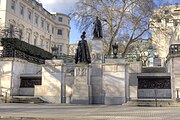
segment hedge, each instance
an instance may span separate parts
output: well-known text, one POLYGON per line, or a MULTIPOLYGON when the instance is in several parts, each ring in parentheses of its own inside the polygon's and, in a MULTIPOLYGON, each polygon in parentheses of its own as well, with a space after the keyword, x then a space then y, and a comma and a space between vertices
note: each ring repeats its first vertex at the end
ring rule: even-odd
POLYGON ((52 59, 52 55, 51 53, 44 50, 40 48, 33 45, 31 45, 27 43, 16 38, 2 38, 1 41, 1 45, 3 46, 4 50, 18 50, 32 56, 42 59, 52 59))

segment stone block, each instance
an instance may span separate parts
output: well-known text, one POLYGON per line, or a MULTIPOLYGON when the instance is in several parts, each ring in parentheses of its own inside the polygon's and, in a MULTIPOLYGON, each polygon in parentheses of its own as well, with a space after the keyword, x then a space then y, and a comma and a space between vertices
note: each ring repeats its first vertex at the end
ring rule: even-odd
POLYGON ((126 64, 125 59, 106 59, 105 62, 106 63, 121 64, 125 64, 125 62, 126 64))
POLYGON ((129 86, 130 92, 130 100, 137 100, 137 94, 138 86, 129 86))
POLYGON ((104 64, 103 67, 103 72, 118 72, 122 71, 122 73, 125 69, 125 65, 119 64, 121 65, 117 64, 104 64))
POLYGON ((103 40, 101 39, 93 39, 92 42, 92 52, 95 53, 101 53, 102 55, 103 51, 103 40))
POLYGON ((138 86, 138 80, 137 75, 139 74, 134 73, 130 73, 129 76, 129 86, 138 86))
POLYGON ((56 60, 47 60, 45 61, 45 65, 61 65, 65 62, 62 60, 58 60, 54 59, 56 60))
POLYGON ((142 67, 141 62, 132 62, 134 63, 130 63, 129 66, 129 71, 127 72, 132 73, 141 73, 141 69, 142 67))
POLYGON ((74 84, 72 88, 72 92, 71 103, 76 104, 91 104, 92 98, 92 90, 90 82, 91 69, 89 65, 84 65, 80 64, 75 66, 75 73, 74 80, 75 78, 74 84))
POLYGON ((103 53, 96 53, 92 52, 91 55, 91 63, 102 63, 104 59, 104 57, 103 53))
POLYGON ((77 84, 79 85, 74 85, 72 89, 73 89, 73 93, 71 99, 71 103, 76 104, 91 104, 91 100, 92 102, 91 97, 92 97, 91 94, 92 94, 91 91, 92 89, 90 85, 83 85, 77 84))
MULTIPOLYGON (((138 89, 138 98, 155 98, 155 89, 138 89)), ((157 89, 157 98, 162 98, 160 99, 165 98, 166 98, 170 99, 171 97, 171 89, 157 89)))
POLYGON ((94 78, 94 76, 98 76, 101 77, 102 75, 102 64, 91 64, 92 66, 92 70, 91 74, 94 78))
POLYGON ((127 77, 125 73, 126 69, 126 64, 104 64, 103 67, 104 68, 103 75, 103 88, 105 96, 105 104, 123 104, 125 102, 127 94, 126 91, 127 91, 126 87, 126 84, 127 80, 126 82, 127 77))
POLYGON ((106 96, 105 99, 105 104, 109 105, 108 104, 110 105, 113 104, 119 104, 117 105, 125 103, 125 97, 112 97, 106 96))

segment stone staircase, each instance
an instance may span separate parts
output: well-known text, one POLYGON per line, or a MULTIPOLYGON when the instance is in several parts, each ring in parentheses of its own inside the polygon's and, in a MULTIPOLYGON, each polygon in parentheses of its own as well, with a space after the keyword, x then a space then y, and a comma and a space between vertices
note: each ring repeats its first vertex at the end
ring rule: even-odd
POLYGON ((30 96, 13 96, 13 98, 11 98, 10 102, 13 103, 30 103, 34 104, 41 103, 49 103, 43 100, 38 97, 30 96))
POLYGON ((133 106, 148 107, 156 107, 156 104, 157 106, 158 107, 180 107, 180 102, 174 101, 169 99, 165 100, 160 100, 162 99, 157 100, 157 103, 156 102, 155 100, 148 100, 144 99, 146 100, 135 100, 129 101, 126 103, 122 105, 129 106, 133 106))

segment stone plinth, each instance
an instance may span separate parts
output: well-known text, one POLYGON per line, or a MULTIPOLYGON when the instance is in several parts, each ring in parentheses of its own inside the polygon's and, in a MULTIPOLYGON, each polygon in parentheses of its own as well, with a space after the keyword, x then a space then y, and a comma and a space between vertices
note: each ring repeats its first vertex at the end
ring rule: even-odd
POLYGON ((92 67, 91 81, 92 83, 92 103, 95 104, 103 104, 104 102, 104 94, 102 86, 103 86, 102 83, 102 64, 104 60, 103 45, 103 39, 99 38, 99 39, 97 38, 92 40, 92 50, 91 54, 92 58, 91 57, 92 61, 91 63, 92 67))
POLYGON ((67 67, 63 64, 63 60, 47 60, 46 59, 45 64, 42 68, 42 85, 40 86, 35 86, 35 96, 40 96, 44 98, 48 101, 52 103, 65 103, 66 90, 65 77, 64 79, 65 73, 65 67, 67 67))
MULTIPOLYGON (((124 63, 114 63, 111 59, 112 63, 104 63, 103 66, 103 89, 105 93, 105 98, 104 100, 105 104, 121 104, 125 103, 128 95, 128 68, 124 61, 124 63)), ((123 60, 118 60, 121 61, 123 60)))
POLYGON ((167 60, 167 65, 166 63, 168 70, 169 74, 170 72, 171 80, 171 89, 172 99, 176 100, 177 96, 178 98, 177 91, 179 91, 179 96, 180 94, 180 58, 177 54, 177 56, 174 55, 173 57, 173 55, 168 57, 170 58, 167 60))
POLYGON ((74 81, 74 84, 72 88, 73 93, 72 91, 71 103, 76 104, 91 104, 92 102, 92 90, 90 80, 91 70, 90 65, 86 64, 77 64, 76 66, 75 64, 74 79, 75 77, 74 81))

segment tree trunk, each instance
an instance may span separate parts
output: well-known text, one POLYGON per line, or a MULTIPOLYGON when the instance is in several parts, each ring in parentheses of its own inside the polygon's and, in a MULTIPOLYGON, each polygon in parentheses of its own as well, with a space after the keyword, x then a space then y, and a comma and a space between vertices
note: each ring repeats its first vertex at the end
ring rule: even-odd
POLYGON ((110 42, 108 51, 108 55, 110 55, 112 50, 112 46, 114 39, 113 37, 112 37, 110 42))

